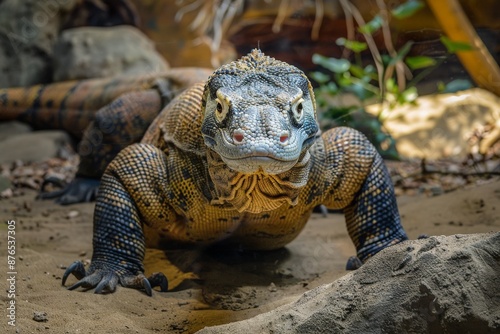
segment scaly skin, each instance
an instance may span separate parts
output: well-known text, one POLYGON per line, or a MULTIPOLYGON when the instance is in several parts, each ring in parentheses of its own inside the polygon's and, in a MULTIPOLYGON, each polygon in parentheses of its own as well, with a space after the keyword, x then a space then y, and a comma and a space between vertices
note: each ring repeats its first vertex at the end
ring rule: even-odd
POLYGON ((212 71, 207 69, 197 68, 176 68, 165 72, 139 76, 123 76, 114 78, 92 79, 21 88, 0 89, 0 121, 17 120, 28 123, 36 129, 62 129, 74 136, 79 142, 80 165, 75 179, 69 187, 59 192, 41 194, 41 198, 57 198, 62 205, 92 200, 99 185, 99 180, 107 166, 121 149, 133 143, 139 142, 152 121, 157 117, 163 107, 175 96, 195 83, 206 79, 212 71))
POLYGON ((401 225, 391 180, 379 154, 360 132, 347 128, 335 128, 319 136, 312 88, 304 74, 296 68, 263 55, 259 50, 216 71, 206 82, 195 85, 172 101, 155 120, 140 143, 127 147, 111 162, 103 176, 95 210, 92 264, 87 271, 79 261, 69 267, 63 278, 63 285, 71 272, 80 280, 69 289, 96 287, 96 292, 114 291, 118 283, 126 287, 144 289, 149 295, 153 286, 160 285, 162 291, 167 289, 166 277, 159 273, 148 279, 144 277, 143 259, 148 235, 158 235, 161 242, 207 245, 215 242, 234 244, 247 249, 269 250, 283 247, 298 235, 308 220, 314 207, 323 204, 330 209, 344 209, 349 234, 356 247, 358 258, 363 262, 384 248, 408 239, 401 225))

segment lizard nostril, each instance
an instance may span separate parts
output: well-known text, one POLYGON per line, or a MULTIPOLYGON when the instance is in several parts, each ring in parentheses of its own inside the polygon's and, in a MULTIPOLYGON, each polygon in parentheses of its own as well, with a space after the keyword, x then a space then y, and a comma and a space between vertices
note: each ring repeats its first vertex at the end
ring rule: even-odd
POLYGON ((243 133, 239 132, 236 132, 236 130, 233 134, 233 139, 235 143, 241 143, 243 141, 244 137, 243 133))
POLYGON ((286 133, 282 133, 280 137, 280 141, 281 143, 285 143, 288 139, 289 137, 288 132, 284 132, 286 133))

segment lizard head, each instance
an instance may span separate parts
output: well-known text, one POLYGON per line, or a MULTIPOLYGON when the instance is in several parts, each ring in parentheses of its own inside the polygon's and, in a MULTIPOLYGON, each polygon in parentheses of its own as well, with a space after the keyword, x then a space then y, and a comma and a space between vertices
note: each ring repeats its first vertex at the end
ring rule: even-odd
POLYGON ((318 136, 319 129, 316 117, 315 101, 311 84, 303 72, 293 66, 264 55, 260 50, 254 49, 251 53, 238 60, 221 67, 210 76, 206 84, 203 99, 204 120, 201 126, 205 144, 222 158, 229 168, 242 173, 254 173, 259 171, 269 174, 278 174, 288 171, 299 162, 318 136))

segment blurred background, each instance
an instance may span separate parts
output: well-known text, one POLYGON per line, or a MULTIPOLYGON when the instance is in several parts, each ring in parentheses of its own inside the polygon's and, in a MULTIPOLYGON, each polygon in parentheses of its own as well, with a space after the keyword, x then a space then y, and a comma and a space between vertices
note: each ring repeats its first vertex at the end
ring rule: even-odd
POLYGON ((316 92, 319 118, 323 129, 341 125, 354 127, 365 133, 386 159, 414 161, 419 169, 422 162, 447 159, 445 171, 468 169, 475 173, 499 173, 500 143, 500 71, 498 65, 500 57, 500 6, 497 0, 449 0, 435 1, 413 0, 170 0, 43 0, 0 0, 0 88, 26 86, 71 80, 162 72, 169 68, 189 66, 214 68, 238 58, 258 47, 266 54, 299 67, 310 77, 316 92))

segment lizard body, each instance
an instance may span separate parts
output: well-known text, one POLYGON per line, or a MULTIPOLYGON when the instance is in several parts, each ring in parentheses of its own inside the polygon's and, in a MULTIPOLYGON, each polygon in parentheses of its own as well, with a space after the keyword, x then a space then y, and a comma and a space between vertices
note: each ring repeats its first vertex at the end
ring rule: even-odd
POLYGON ((155 238, 164 243, 179 243, 197 246, 218 243, 235 244, 242 248, 267 250, 283 247, 298 235, 308 220, 314 207, 321 204, 329 208, 344 210, 348 232, 356 247, 358 258, 363 262, 384 248, 407 239, 401 224, 391 180, 380 156, 364 135, 351 128, 334 128, 320 135, 317 122, 313 90, 305 74, 294 67, 266 56, 259 50, 253 50, 250 54, 215 71, 206 82, 197 84, 174 99, 153 122, 140 143, 124 148, 108 166, 103 176, 94 214, 94 251, 90 267, 86 270, 80 261, 69 266, 63 278, 63 285, 71 273, 80 280, 69 289, 95 287, 97 293, 114 290, 118 283, 126 287, 143 289, 151 295, 151 287, 159 285, 162 291, 167 290, 167 280, 161 273, 145 278, 142 263, 146 245, 155 238))

